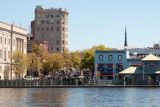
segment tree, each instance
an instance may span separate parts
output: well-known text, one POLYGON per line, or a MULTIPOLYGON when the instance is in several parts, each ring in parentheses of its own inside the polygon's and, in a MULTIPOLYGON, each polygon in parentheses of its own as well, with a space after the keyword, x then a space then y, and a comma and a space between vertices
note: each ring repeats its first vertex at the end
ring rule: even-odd
POLYGON ((21 51, 17 51, 15 52, 14 52, 12 57, 14 58, 12 58, 13 62, 13 69, 16 76, 16 80, 17 79, 19 78, 19 79, 23 77, 23 74, 27 67, 26 57, 25 53, 24 55, 21 51))
POLYGON ((42 68, 43 64, 43 60, 47 55, 47 54, 43 47, 41 46, 40 45, 37 41, 36 43, 33 43, 32 48, 32 53, 28 54, 28 68, 33 72, 31 74, 35 73, 34 74, 34 76, 38 76, 39 73, 40 75, 40 71, 42 68))
POLYGON ((95 50, 111 50, 111 48, 106 47, 103 45, 97 45, 99 46, 94 46, 91 48, 84 51, 84 57, 81 61, 81 69, 89 69, 90 71, 94 69, 94 56, 95 50))
POLYGON ((65 64, 64 65, 65 68, 68 69, 72 68, 73 66, 73 64, 71 60, 71 55, 68 51, 64 51, 62 54, 64 59, 65 64))
POLYGON ((80 67, 81 60, 80 57, 79 57, 77 52, 73 52, 72 54, 71 52, 71 60, 74 68, 75 68, 79 69, 80 67))
POLYGON ((48 74, 48 72, 50 72, 55 73, 53 72, 58 71, 62 69, 63 67, 64 69, 64 64, 65 64, 62 54, 56 53, 52 54, 48 54, 48 55, 45 60, 47 61, 44 62, 43 69, 43 70, 47 72, 46 74, 48 74))

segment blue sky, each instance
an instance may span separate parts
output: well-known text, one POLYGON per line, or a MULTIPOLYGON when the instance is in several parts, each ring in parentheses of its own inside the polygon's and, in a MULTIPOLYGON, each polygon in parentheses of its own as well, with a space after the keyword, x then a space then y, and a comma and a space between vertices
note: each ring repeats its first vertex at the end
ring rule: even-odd
POLYGON ((129 47, 147 47, 153 45, 153 41, 158 43, 160 40, 160 0, 103 0, 3 0, 0 4, 0 13, 1 15, 0 20, 9 23, 13 23, 13 22, 17 25, 21 24, 23 28, 29 29, 30 23, 34 18, 34 10, 36 5, 40 5, 46 8, 66 8, 69 13, 69 50, 79 50, 89 48, 93 46, 93 45, 97 45, 102 44, 109 47, 118 48, 123 47, 124 41, 124 36, 125 24, 127 27, 128 41, 129 47))

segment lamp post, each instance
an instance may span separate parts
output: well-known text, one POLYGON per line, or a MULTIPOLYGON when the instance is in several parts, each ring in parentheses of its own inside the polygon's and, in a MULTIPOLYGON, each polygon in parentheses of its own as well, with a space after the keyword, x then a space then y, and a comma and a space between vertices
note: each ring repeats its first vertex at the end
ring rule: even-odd
POLYGON ((94 80, 97 80, 97 69, 96 56, 96 49, 94 49, 94 57, 95 55, 94 61, 95 65, 94 63, 94 70, 95 68, 94 73, 94 80))
POLYGON ((143 62, 143 70, 142 77, 144 81, 144 66, 145 66, 143 62))

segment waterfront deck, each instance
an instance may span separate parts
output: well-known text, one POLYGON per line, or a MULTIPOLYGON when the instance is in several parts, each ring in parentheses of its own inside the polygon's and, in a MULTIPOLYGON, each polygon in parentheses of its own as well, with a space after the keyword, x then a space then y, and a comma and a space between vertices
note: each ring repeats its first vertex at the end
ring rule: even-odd
POLYGON ((160 85, 124 85, 126 86, 122 85, 111 85, 107 86, 101 85, 91 85, 93 86, 89 85, 76 85, 78 86, 74 85, 54 85, 52 86, 0 86, 0 88, 160 88, 160 85))

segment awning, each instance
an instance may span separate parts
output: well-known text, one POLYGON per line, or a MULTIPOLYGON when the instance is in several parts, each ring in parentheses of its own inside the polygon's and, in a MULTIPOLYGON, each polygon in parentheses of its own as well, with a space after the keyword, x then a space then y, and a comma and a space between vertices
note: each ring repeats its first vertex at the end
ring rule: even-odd
POLYGON ((126 69, 118 73, 121 74, 134 74, 137 68, 138 67, 130 67, 126 69))
POLYGON ((159 74, 160 74, 160 71, 157 71, 154 73, 159 74))
POLYGON ((143 57, 142 61, 160 61, 160 58, 152 54, 147 55, 144 59, 143 57))

